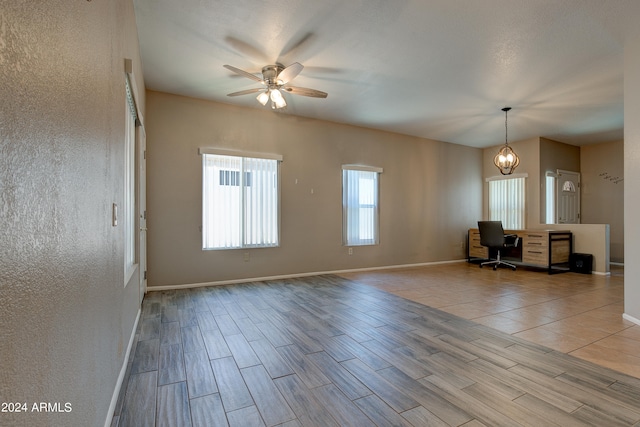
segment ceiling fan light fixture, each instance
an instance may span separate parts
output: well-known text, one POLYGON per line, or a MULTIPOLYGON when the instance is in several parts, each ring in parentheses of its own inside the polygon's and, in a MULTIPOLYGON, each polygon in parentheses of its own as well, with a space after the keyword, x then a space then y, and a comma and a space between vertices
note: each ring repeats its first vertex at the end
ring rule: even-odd
POLYGON ((283 97, 282 99, 276 102, 272 102, 272 109, 278 109, 286 107, 286 102, 283 97))
POLYGON ((294 63, 285 68, 282 64, 268 65, 262 68, 262 78, 233 66, 225 64, 224 67, 233 72, 254 81, 258 82, 264 86, 263 88, 258 88, 243 90, 227 94, 227 96, 233 97, 250 94, 259 93, 256 98, 264 107, 271 99, 271 109, 277 109, 286 107, 287 103, 281 91, 285 91, 292 94, 316 98, 327 98, 327 93, 313 89, 290 86, 283 86, 287 84, 301 72, 304 67, 298 63, 294 63))
POLYGON ((272 101, 275 102, 279 101, 279 100, 283 99, 283 97, 281 93, 278 89, 274 89, 270 91, 270 96, 272 101))
POLYGON ((512 174, 515 169, 519 164, 520 160, 518 156, 508 144, 507 133, 507 114, 509 110, 510 112, 511 107, 506 107, 501 110, 505 112, 505 142, 504 146, 500 149, 498 153, 494 158, 494 162, 495 166, 499 169, 502 175, 508 175, 512 174))
POLYGON ((270 96, 272 103, 272 107, 273 109, 278 108, 282 108, 286 106, 287 105, 285 100, 280 90, 276 89, 272 89, 270 92, 270 96))
POLYGON ((269 94, 269 90, 262 92, 258 95, 256 99, 264 106, 265 106, 267 102, 268 102, 270 97, 269 94))

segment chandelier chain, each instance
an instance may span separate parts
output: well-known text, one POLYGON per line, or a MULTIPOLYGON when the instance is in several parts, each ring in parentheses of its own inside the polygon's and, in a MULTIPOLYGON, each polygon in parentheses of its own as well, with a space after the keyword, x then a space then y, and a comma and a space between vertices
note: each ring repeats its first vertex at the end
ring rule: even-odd
POLYGON ((511 107, 505 107, 501 110, 505 112, 505 145, 508 146, 508 130, 507 121, 508 121, 507 114, 508 116, 508 111, 510 111, 511 107))
POLYGON ((506 110, 505 112, 505 145, 508 145, 508 131, 507 120, 507 116, 508 112, 506 110))

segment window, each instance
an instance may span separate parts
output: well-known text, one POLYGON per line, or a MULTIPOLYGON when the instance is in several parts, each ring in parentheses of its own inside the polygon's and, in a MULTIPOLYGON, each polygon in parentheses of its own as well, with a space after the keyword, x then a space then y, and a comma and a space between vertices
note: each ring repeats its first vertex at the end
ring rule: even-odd
POLYGON ((378 233, 379 218, 378 189, 378 177, 383 169, 363 166, 343 165, 343 236, 344 244, 349 246, 378 244, 379 240, 378 233))
POLYGON ((135 209, 136 211, 135 162, 136 138, 136 127, 137 113, 130 87, 128 78, 125 79, 126 95, 126 111, 125 134, 124 161, 124 191, 123 216, 124 238, 124 260, 125 284, 127 284, 134 271, 136 256, 135 251, 136 235, 135 231, 136 227, 135 209))
POLYGON ((524 229, 525 223, 525 175, 511 176, 507 178, 498 177, 488 179, 489 183, 489 220, 501 220, 505 229, 524 229))
MULTIPOLYGON (((240 184, 240 171, 220 170, 220 185, 239 186, 240 184)), ((251 187, 251 172, 245 172, 244 186, 251 187)))
POLYGON ((279 245, 279 166, 280 156, 256 157, 261 155, 253 154, 254 157, 245 157, 223 150, 201 149, 203 169, 203 212, 202 241, 203 249, 224 249, 258 247, 271 247, 279 245))
POLYGON ((556 195, 556 174, 547 171, 546 176, 546 207, 545 211, 546 215, 546 224, 556 224, 556 211, 555 207, 556 195))

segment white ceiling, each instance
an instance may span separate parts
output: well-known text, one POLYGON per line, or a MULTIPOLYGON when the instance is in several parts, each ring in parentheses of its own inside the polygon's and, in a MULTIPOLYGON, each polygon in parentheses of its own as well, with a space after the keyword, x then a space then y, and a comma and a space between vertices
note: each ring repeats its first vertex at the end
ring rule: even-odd
POLYGON ((277 114, 290 114, 362 126, 482 148, 504 142, 504 106, 510 106, 508 130, 509 142, 540 136, 576 145, 623 139, 623 52, 625 36, 640 18, 640 0, 134 0, 145 82, 148 89, 255 108, 270 109, 259 104, 253 95, 229 98, 225 94, 261 86, 222 67, 226 63, 260 76, 261 67, 278 62, 286 66, 297 61, 306 67, 291 84, 328 92, 328 98, 321 99, 285 94, 288 106, 277 114))

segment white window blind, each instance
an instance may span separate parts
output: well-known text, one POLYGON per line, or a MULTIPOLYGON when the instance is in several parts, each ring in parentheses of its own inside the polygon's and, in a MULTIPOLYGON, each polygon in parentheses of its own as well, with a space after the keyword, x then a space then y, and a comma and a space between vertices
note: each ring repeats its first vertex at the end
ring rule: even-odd
POLYGON ((203 161, 203 249, 222 249, 279 246, 279 185, 278 160, 270 158, 258 158, 206 153, 201 150, 203 161))
POLYGON ((504 228, 513 230, 524 229, 525 221, 525 176, 496 179, 489 179, 489 220, 502 221, 504 228))
POLYGON ((379 202, 378 178, 383 169, 369 167, 345 165, 343 169, 343 236, 344 244, 348 246, 363 245, 373 245, 379 243, 379 202))
POLYGON ((556 178, 554 173, 547 172, 546 177, 546 198, 545 196, 546 203, 546 224, 556 224, 556 210, 555 206, 556 196, 556 178))

